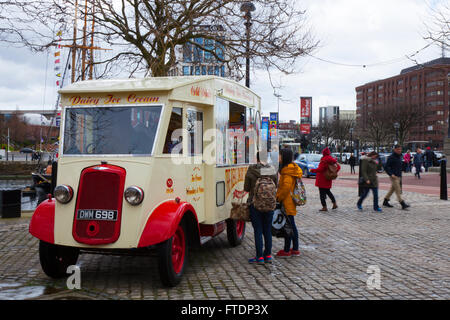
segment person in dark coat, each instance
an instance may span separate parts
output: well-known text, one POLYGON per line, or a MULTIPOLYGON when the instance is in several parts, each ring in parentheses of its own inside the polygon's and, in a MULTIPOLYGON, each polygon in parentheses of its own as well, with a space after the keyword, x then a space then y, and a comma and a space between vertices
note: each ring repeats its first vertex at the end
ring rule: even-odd
POLYGON ((356 173, 355 171, 356 159, 356 158, 352 153, 349 159, 349 162, 348 162, 350 166, 351 170, 351 173, 356 173))
POLYGON ((417 179, 421 179, 420 175, 421 169, 423 165, 423 160, 424 162, 422 150, 419 148, 417 148, 416 153, 414 156, 413 163, 416 169, 415 176, 419 178, 417 179))
POLYGON ((382 166, 381 162, 377 160, 378 158, 378 153, 374 151, 365 156, 361 157, 361 180, 358 182, 362 189, 361 195, 357 203, 357 208, 362 212, 362 204, 364 200, 367 196, 370 190, 372 190, 373 196, 373 209, 378 212, 382 212, 382 210, 378 204, 378 184, 377 171, 381 170, 382 166))
POLYGON ((425 168, 426 172, 428 172, 428 168, 433 166, 433 163, 435 155, 433 151, 432 151, 430 147, 427 147, 426 149, 425 156, 424 154, 425 159, 423 159, 425 163, 425 168))
POLYGON ((247 171, 244 182, 244 191, 248 191, 249 195, 247 201, 249 205, 251 223, 254 229, 254 237, 256 252, 256 256, 248 260, 249 263, 256 263, 263 264, 272 262, 272 258, 271 254, 272 248, 272 235, 271 230, 274 211, 266 212, 260 212, 251 204, 253 199, 255 186, 258 179, 263 176, 269 176, 277 186, 277 173, 274 167, 260 161, 260 154, 258 151, 257 156, 257 164, 250 165, 247 171), (264 245, 263 242, 263 237, 264 239, 264 245))
POLYGON ((397 198, 403 209, 405 209, 409 207, 402 198, 401 193, 402 193, 401 189, 402 167, 402 150, 401 146, 397 145, 393 148, 393 152, 388 158, 386 162, 385 169, 386 172, 390 178, 391 182, 391 187, 389 191, 386 195, 384 199, 383 206, 388 207, 394 207, 389 203, 391 195, 395 192, 397 198))
POLYGON ((337 205, 336 200, 334 196, 331 191, 332 185, 332 180, 328 180, 325 175, 329 165, 336 164, 339 172, 341 167, 337 162, 337 160, 331 156, 331 152, 327 146, 322 152, 323 156, 320 161, 319 165, 317 169, 311 169, 310 172, 316 173, 316 179, 315 186, 319 188, 320 196, 320 200, 323 208, 318 211, 328 211, 326 201, 327 195, 331 200, 333 204, 332 209, 337 209, 337 205))

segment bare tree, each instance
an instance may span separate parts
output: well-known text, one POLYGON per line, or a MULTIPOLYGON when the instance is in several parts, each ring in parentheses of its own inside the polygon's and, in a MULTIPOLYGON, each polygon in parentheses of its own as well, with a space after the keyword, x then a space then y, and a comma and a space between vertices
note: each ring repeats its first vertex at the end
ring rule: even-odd
POLYGON ((398 141, 399 145, 403 146, 405 142, 408 138, 412 129, 415 127, 420 125, 424 120, 426 116, 425 110, 417 104, 401 102, 388 105, 384 107, 385 112, 388 117, 389 129, 391 137, 395 137, 398 133, 398 141), (399 125, 398 126, 398 130, 395 129, 395 124, 399 125))
MULTIPOLYGON (((243 73, 240 67, 243 63, 247 54, 246 47, 246 31, 244 14, 240 9, 244 1, 218 0, 115 0, 90 0, 85 3, 86 0, 52 0, 30 1, 10 0, 0 2, 0 41, 15 45, 21 45, 37 51, 47 50, 55 45, 56 26, 63 31, 62 42, 69 44, 73 43, 72 36, 75 2, 80 5, 78 18, 86 17, 87 22, 95 21, 95 30, 77 31, 78 45, 81 45, 80 38, 83 33, 89 37, 94 36, 96 45, 113 50, 104 53, 94 64, 104 67, 99 77, 106 75, 115 75, 125 71, 131 76, 137 73, 148 73, 154 76, 165 76, 176 63, 176 47, 181 46, 189 46, 194 50, 202 50, 233 69, 238 79, 242 78, 243 73), (204 26, 216 26, 219 28, 209 28, 204 26), (202 42, 195 39, 212 40, 202 42)), ((313 51, 318 45, 307 25, 305 11, 299 10, 297 1, 289 0, 254 0, 256 11, 252 12, 249 54, 254 67, 271 70, 275 69, 287 74, 294 72, 297 59, 313 51)))
POLYGON ((434 42, 438 44, 442 47, 443 51, 449 47, 450 39, 450 5, 448 2, 444 3, 439 7, 430 7, 431 15, 431 23, 425 24, 426 32, 424 39, 434 42))
POLYGON ((390 136, 392 132, 390 128, 391 123, 389 117, 386 112, 384 106, 373 106, 367 115, 366 123, 359 123, 358 134, 365 136, 365 140, 372 142, 376 151, 379 152, 380 147, 385 143, 390 136))
POLYGON ((333 128, 333 136, 336 142, 339 147, 339 151, 341 155, 347 145, 349 145, 349 141, 351 140, 351 135, 350 130, 351 128, 355 128, 355 120, 351 119, 338 119, 334 121, 331 125, 333 128))
POLYGON ((333 127, 334 120, 333 122, 323 121, 322 123, 318 125, 317 130, 318 133, 320 137, 321 143, 322 143, 326 146, 330 146, 331 144, 334 140, 334 125, 333 127))

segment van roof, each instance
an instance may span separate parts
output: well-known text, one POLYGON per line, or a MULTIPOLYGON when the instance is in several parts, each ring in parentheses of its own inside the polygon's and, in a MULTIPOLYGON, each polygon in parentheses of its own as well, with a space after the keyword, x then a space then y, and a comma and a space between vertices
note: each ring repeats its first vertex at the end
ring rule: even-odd
POLYGON ((250 91, 257 96, 252 90, 232 80, 216 76, 181 76, 177 77, 154 77, 140 78, 112 79, 90 80, 81 81, 73 83, 63 88, 58 92, 63 94, 83 92, 87 93, 104 92, 148 91, 169 91, 181 87, 201 82, 212 80, 217 80, 229 82, 242 87, 250 91))

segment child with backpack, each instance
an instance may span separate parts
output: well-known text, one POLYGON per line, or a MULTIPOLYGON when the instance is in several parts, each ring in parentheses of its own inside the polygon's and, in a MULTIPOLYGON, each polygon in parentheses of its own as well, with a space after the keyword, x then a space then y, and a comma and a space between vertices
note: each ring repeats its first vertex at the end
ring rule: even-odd
POLYGON ((333 204, 332 209, 337 209, 337 205, 336 200, 334 196, 331 191, 332 185, 332 180, 337 179, 337 174, 341 168, 336 159, 331 156, 331 152, 327 146, 322 152, 323 156, 320 161, 319 165, 316 169, 312 169, 309 171, 316 174, 316 179, 315 186, 319 188, 320 196, 320 200, 323 208, 318 211, 324 212, 328 211, 326 201, 327 195, 331 200, 333 204))
POLYGON ((284 248, 277 253, 276 257, 284 257, 297 256, 300 254, 299 250, 298 231, 294 219, 297 212, 296 207, 292 194, 297 183, 297 179, 301 179, 302 175, 302 171, 300 167, 293 162, 293 153, 291 149, 282 149, 279 156, 280 166, 280 176, 279 185, 276 197, 279 202, 281 202, 288 217, 293 230, 293 237, 285 237, 285 243, 284 248), (291 242, 292 244, 292 250, 291 247, 291 242))
POLYGON ((276 196, 277 174, 273 166, 264 163, 260 161, 260 156, 258 151, 257 156, 257 164, 250 165, 245 176, 244 186, 244 190, 250 193, 246 202, 251 205, 249 206, 251 222, 254 230, 254 237, 256 252, 256 257, 249 259, 249 263, 263 264, 272 262, 272 258, 271 254, 272 248, 272 222, 274 211, 276 204, 276 196))

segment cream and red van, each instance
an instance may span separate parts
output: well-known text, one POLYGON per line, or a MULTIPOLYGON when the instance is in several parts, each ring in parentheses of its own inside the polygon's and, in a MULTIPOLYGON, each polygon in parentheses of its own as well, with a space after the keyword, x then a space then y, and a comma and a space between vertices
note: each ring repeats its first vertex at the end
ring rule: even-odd
POLYGON ((233 81, 213 76, 200 77, 178 77, 112 80, 93 80, 74 83, 61 90, 61 125, 59 158, 54 175, 56 186, 52 197, 40 204, 34 212, 29 229, 31 234, 40 240, 39 250, 41 266, 49 277, 64 277, 68 266, 76 263, 80 253, 101 253, 116 254, 157 250, 160 276, 164 285, 173 286, 179 283, 186 265, 189 247, 203 244, 226 229, 231 247, 240 244, 245 234, 245 222, 230 220, 231 201, 245 201, 246 194, 243 190, 243 183, 248 164, 256 162, 256 151, 258 147, 260 119, 260 98, 249 89, 233 81), (248 135, 249 130, 256 134, 248 135))

